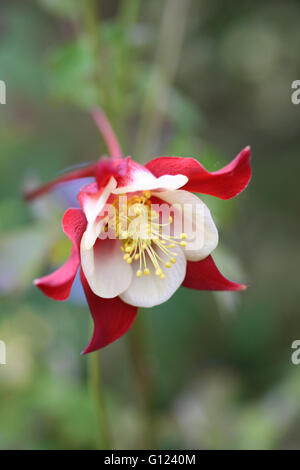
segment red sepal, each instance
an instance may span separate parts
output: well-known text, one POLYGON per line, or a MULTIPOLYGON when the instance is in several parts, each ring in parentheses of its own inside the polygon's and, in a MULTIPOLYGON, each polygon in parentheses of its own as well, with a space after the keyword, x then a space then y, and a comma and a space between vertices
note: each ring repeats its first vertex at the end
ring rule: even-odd
POLYGON ((102 348, 116 340, 125 334, 130 328, 137 314, 137 307, 134 307, 125 303, 118 297, 108 299, 102 298, 94 294, 90 288, 82 270, 81 269, 80 277, 94 323, 94 330, 92 338, 89 344, 81 354, 85 354, 102 348))
POLYGON ((59 184, 70 181, 83 178, 92 177, 96 177, 96 170, 99 163, 93 163, 93 164, 76 169, 70 172, 66 173, 59 177, 44 185, 40 186, 36 189, 25 191, 24 196, 25 200, 29 201, 38 197, 42 196, 50 191, 54 187, 59 184))
POLYGON ((190 179, 181 189, 193 192, 208 194, 224 199, 229 199, 237 195, 247 187, 251 177, 251 170, 250 163, 251 151, 250 147, 246 147, 241 151, 233 161, 220 170, 213 172, 208 171, 196 160, 192 158, 176 157, 159 157, 147 163, 146 167, 157 177, 167 174, 171 175, 182 174, 190 179))
POLYGON ((214 262, 211 256, 209 256, 201 261, 195 262, 188 261, 187 264, 186 276, 182 284, 185 287, 198 290, 227 291, 235 291, 244 290, 248 287, 246 285, 237 283, 229 280, 224 277, 220 272, 214 262))
POLYGON ((57 270, 51 274, 35 280, 34 282, 36 286, 40 288, 45 295, 55 300, 63 301, 69 297, 73 282, 80 264, 80 242, 83 234, 86 228, 86 219, 84 213, 79 209, 68 209, 64 214, 62 223, 64 232, 72 242, 72 247, 70 256, 66 263, 57 270))

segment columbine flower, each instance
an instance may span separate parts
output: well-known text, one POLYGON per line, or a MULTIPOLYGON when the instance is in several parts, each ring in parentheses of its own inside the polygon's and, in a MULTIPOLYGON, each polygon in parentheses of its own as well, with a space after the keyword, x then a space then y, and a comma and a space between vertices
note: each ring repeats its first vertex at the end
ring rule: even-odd
POLYGON ((27 200, 42 195, 58 184, 77 179, 90 177, 93 181, 79 190, 78 199, 81 208, 69 208, 63 216, 63 231, 73 243, 70 258, 61 268, 49 275, 36 280, 35 284, 49 297, 60 301, 68 299, 76 273, 80 267, 81 280, 94 322, 94 333, 85 353, 104 347, 126 333, 134 321, 138 307, 151 307, 167 301, 180 286, 201 290, 243 290, 245 286, 226 279, 218 270, 211 256, 218 243, 218 233, 208 208, 193 192, 208 194, 223 199, 229 199, 240 193, 247 185, 251 176, 250 161, 250 148, 246 147, 228 166, 210 174, 196 159, 176 157, 159 157, 142 166, 129 158, 102 158, 96 163, 76 170, 38 189, 27 194, 27 200), (158 210, 162 205, 169 210, 166 217, 158 210))

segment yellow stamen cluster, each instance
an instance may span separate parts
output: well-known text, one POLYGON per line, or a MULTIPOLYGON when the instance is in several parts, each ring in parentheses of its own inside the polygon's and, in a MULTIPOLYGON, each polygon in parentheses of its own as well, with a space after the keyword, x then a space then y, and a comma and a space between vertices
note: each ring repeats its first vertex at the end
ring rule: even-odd
POLYGON ((169 236, 163 233, 163 226, 170 225, 173 221, 171 215, 167 224, 159 224, 159 216, 157 212, 151 209, 151 191, 144 191, 142 194, 133 196, 126 200, 125 206, 118 208, 119 202, 118 197, 113 204, 116 210, 113 220, 108 224, 114 227, 115 233, 118 238, 122 240, 122 244, 121 249, 124 253, 123 258, 126 263, 131 264, 133 260, 139 261, 139 268, 136 272, 137 277, 147 276, 151 273, 146 261, 150 261, 153 266, 156 275, 162 279, 166 278, 162 267, 169 268, 176 263, 177 252, 171 250, 177 245, 185 247, 187 243, 184 241, 187 237, 185 233, 181 233, 180 237, 169 236), (163 254, 167 257, 168 261, 162 258, 163 254))

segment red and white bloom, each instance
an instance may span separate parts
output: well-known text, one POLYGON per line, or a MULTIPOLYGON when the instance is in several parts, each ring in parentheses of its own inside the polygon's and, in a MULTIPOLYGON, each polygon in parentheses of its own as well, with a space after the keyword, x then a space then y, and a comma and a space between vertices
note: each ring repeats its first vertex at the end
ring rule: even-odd
POLYGON ((94 181, 80 189, 78 197, 81 208, 70 208, 65 212, 62 223, 64 232, 72 242, 71 258, 54 273, 34 281, 44 294, 56 300, 66 300, 69 296, 74 279, 79 268, 83 287, 94 322, 94 334, 84 354, 104 347, 126 333, 134 321, 138 307, 151 307, 167 301, 180 286, 201 290, 244 290, 245 286, 226 279, 218 270, 211 256, 218 243, 218 232, 208 208, 193 192, 208 194, 223 199, 229 199, 240 193, 247 185, 251 177, 250 158, 250 148, 246 147, 228 166, 210 174, 196 159, 176 157, 160 157, 151 161, 144 167, 128 158, 101 159, 96 163, 74 171, 34 191, 27 193, 28 200, 46 193, 58 184, 80 178, 91 177, 94 181), (168 209, 167 220, 156 208, 161 205, 168 209), (190 227, 184 231, 176 226, 176 221, 184 221, 183 228, 190 227), (109 214, 108 207, 113 209, 109 214))

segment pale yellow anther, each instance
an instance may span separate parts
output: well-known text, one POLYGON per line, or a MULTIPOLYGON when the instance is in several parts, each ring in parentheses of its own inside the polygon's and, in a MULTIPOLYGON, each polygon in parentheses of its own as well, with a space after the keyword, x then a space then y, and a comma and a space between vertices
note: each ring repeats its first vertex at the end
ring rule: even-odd
MULTIPOLYGON (((185 233, 175 236, 168 236, 163 232, 163 228, 166 224, 160 222, 158 213, 151 209, 151 191, 143 191, 142 195, 133 195, 127 202, 122 210, 117 208, 117 198, 114 206, 118 212, 114 219, 112 228, 115 231, 116 237, 123 240, 121 249, 124 254, 123 258, 128 264, 139 260, 139 268, 136 272, 136 277, 146 276, 150 276, 150 271, 147 266, 148 262, 148 258, 154 268, 155 274, 164 280, 166 276, 161 268, 171 268, 176 262, 177 253, 171 249, 179 245, 183 247, 187 245, 184 240, 188 237, 185 233), (161 258, 162 253, 166 256, 167 262, 161 258), (128 210, 132 206, 133 212, 128 210), (127 225, 134 221, 133 225, 127 225), (126 229, 130 226, 130 231, 126 229)), ((173 217, 169 215, 169 224, 173 223, 173 217)))
POLYGON ((148 200, 151 196, 151 193, 148 189, 147 191, 144 191, 143 194, 148 200))

